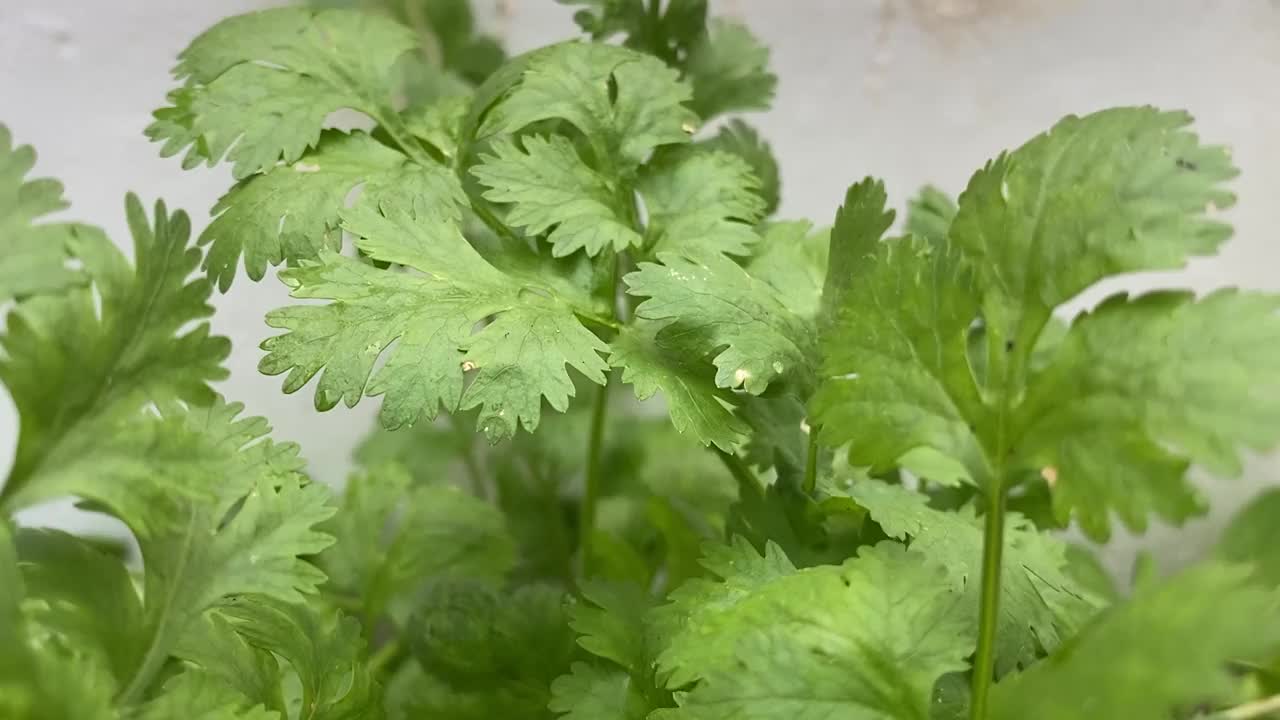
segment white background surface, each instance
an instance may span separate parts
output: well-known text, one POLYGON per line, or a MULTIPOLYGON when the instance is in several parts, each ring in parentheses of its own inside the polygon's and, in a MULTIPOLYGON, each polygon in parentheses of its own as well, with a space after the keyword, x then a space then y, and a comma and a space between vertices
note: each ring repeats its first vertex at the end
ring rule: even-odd
MULTIPOLYGON (((927 181, 957 193, 973 170, 1001 149, 1015 146, 1068 112, 1082 113, 1110 105, 1148 103, 1191 110, 1205 139, 1230 145, 1243 176, 1237 181, 1236 238, 1219 257, 1195 262, 1186 272, 1112 282, 1081 300, 1088 303, 1113 290, 1174 283, 1202 290, 1225 284, 1280 290, 1280 42, 1280 1, 1271 0, 712 0, 713 11, 745 19, 770 46, 780 82, 775 111, 750 118, 772 143, 783 167, 782 217, 805 217, 828 224, 847 185, 869 173, 886 178, 894 205, 927 181)), ((172 82, 167 74, 177 52, 196 34, 221 17, 270 4, 240 0, 0 0, 0 121, 8 124, 18 142, 37 146, 37 174, 60 177, 74 206, 68 216, 105 226, 120 243, 128 243, 121 202, 126 189, 188 209, 201 229, 214 200, 231 182, 225 169, 182 172, 175 160, 162 160, 141 133, 172 82)), ((314 476, 333 483, 345 476, 350 449, 371 423, 377 401, 318 415, 311 409, 311 386, 290 397, 279 392, 280 380, 257 374, 263 312, 282 303, 286 293, 271 277, 256 286, 240 275, 230 295, 216 297, 215 330, 233 338, 232 377, 222 392, 271 419, 280 438, 301 442, 314 476)), ((1140 540, 1119 538, 1108 553, 1113 568, 1126 569, 1138 544, 1153 547, 1166 566, 1183 561, 1215 535, 1223 517, 1260 486, 1280 481, 1280 464, 1275 457, 1251 460, 1244 481, 1205 480, 1204 486, 1216 501, 1214 514, 1177 537, 1158 528, 1140 540)), ((483 23, 516 53, 574 33, 569 9, 545 0, 478 0, 483 23)), ((0 467, 7 467, 17 437, 12 403, 0 398, 0 467)))

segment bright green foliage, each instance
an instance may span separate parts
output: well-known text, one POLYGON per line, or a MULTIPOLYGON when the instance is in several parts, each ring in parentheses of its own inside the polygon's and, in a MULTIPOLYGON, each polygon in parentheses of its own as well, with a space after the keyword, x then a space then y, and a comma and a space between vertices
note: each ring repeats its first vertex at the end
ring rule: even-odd
POLYGON ((200 235, 200 244, 212 244, 204 265, 210 279, 224 291, 229 288, 242 252, 247 275, 255 281, 262 279, 267 266, 316 258, 322 249, 341 249, 340 215, 347 196, 357 185, 360 189, 359 206, 412 209, 416 203, 426 202, 458 217, 457 205, 467 202, 453 177, 439 168, 423 168, 398 151, 361 132, 324 131, 315 147, 296 161, 241 180, 212 209, 216 217, 200 235))
POLYGON ((580 249, 593 256, 607 249, 619 251, 642 243, 642 237, 632 228, 633 200, 629 195, 621 195, 613 182, 584 163, 569 140, 560 136, 546 138, 534 135, 523 138, 523 150, 507 139, 492 144, 493 155, 482 155, 483 162, 472 170, 481 183, 490 188, 483 196, 490 201, 515 204, 506 221, 535 235, 554 227, 547 237, 556 256, 568 255, 580 249))
POLYGON ((1280 531, 1280 522, 1276 522, 1280 511, 1280 491, 1272 489, 1261 494, 1237 513, 1220 538, 1215 554, 1229 562, 1241 564, 1253 564, 1259 581, 1270 587, 1280 587, 1280 545, 1276 541, 1276 536, 1280 531))
POLYGON ((315 11, 302 8, 280 8, 228 18, 201 35, 182 53, 174 74, 185 85, 169 94, 170 106, 157 111, 147 134, 154 140, 164 142, 164 157, 187 150, 182 164, 187 168, 228 158, 237 180, 272 169, 280 161, 292 165, 319 142, 325 117, 344 107, 363 112, 390 130, 400 130, 392 104, 391 68, 398 59, 416 45, 414 35, 408 28, 377 16, 350 10, 315 11))
POLYGON ((71 223, 47 221, 44 216, 67 207, 61 183, 49 178, 25 179, 36 161, 35 151, 29 146, 14 146, 9 129, 0 123, 0 256, 0 302, 64 288, 84 281, 82 274, 68 266, 69 245, 80 234, 96 234, 96 229, 71 223))
MULTIPOLYGON (((824 383, 810 405, 829 444, 851 441, 851 462, 880 468, 900 464, 941 482, 968 481, 990 489, 1006 487, 1019 472, 1045 472, 1054 479, 1053 508, 1060 523, 1073 513, 1090 536, 1106 538, 1112 509, 1131 527, 1141 529, 1151 511, 1176 522, 1198 512, 1201 504, 1182 479, 1190 459, 1223 473, 1239 471, 1235 447, 1265 448, 1273 441, 1280 409, 1272 379, 1280 362, 1280 323, 1273 298, 1227 291, 1197 301, 1188 294, 1157 293, 1133 300, 1118 296, 1083 315, 1046 351, 1039 341, 1053 308, 1105 276, 1131 270, 1176 266, 1191 254, 1210 253, 1230 230, 1204 214, 1209 207, 1227 207, 1233 197, 1218 185, 1235 173, 1222 149, 1200 146, 1183 115, 1130 107, 1070 119, 978 172, 963 195, 947 238, 884 240, 842 219, 860 216, 848 209, 835 225, 828 288, 841 296, 825 346, 824 383), (985 348, 970 345, 980 317, 985 348)), ((878 203, 865 184, 853 187, 845 207, 854 209, 878 203)))
POLYGON ((759 194, 759 184, 746 160, 725 152, 691 152, 681 149, 663 154, 647 167, 638 184, 649 218, 650 239, 655 252, 674 251, 703 253, 720 252, 735 255, 747 255, 757 238, 750 228, 763 217, 764 203, 759 194))
POLYGON ((703 681, 691 691, 678 697, 681 710, 659 715, 665 718, 899 718, 904 720, 929 719, 933 684, 944 674, 966 669, 965 659, 972 649, 969 607, 961 594, 947 589, 944 569, 894 544, 868 548, 842 566, 827 566, 794 572, 740 599, 730 611, 719 614, 716 626, 703 629, 706 642, 723 644, 724 657, 704 659, 700 665, 703 681))
POLYGON ((567 363, 595 382, 604 383, 605 361, 597 354, 607 347, 576 320, 572 309, 545 287, 527 287, 488 264, 466 242, 453 221, 437 214, 420 215, 399 211, 383 215, 361 208, 344 213, 344 228, 357 236, 356 245, 372 259, 406 265, 422 274, 392 273, 326 251, 319 261, 283 274, 295 297, 332 299, 331 304, 298 306, 272 312, 267 323, 290 331, 263 343, 268 353, 259 367, 270 375, 288 371, 285 392, 295 392, 324 368, 316 392, 317 409, 329 409, 341 401, 353 407, 364 394, 384 395, 382 422, 390 429, 434 418, 438 407, 452 410, 482 407, 478 424, 493 441, 512 436, 520 423, 532 432, 538 425, 542 397, 562 412, 575 391, 565 367, 567 363), (374 362, 397 340, 382 368, 370 378, 374 362), (472 331, 474 325, 492 314, 497 318, 477 333, 472 331), (464 373, 476 371, 464 392, 464 373))
POLYGON ((592 150, 594 163, 605 172, 625 172, 639 164, 655 146, 687 142, 696 117, 681 104, 691 96, 688 86, 679 82, 676 73, 654 58, 614 46, 583 43, 564 43, 530 56, 517 85, 495 105, 489 108, 478 137, 515 132, 535 122, 551 119, 563 119, 582 133, 592 150))
MULTIPOLYGON (((1029 666, 1044 651, 1051 651, 1076 632, 1078 624, 1101 605, 1068 576, 1064 544, 1049 536, 1043 535, 1023 519, 1011 514, 1006 520, 1004 561, 1007 569, 1002 582, 997 642, 997 672, 1001 674, 1018 666, 1029 666)), ((955 592, 969 594, 976 606, 982 555, 982 525, 969 507, 950 513, 929 508, 926 496, 897 486, 875 481, 856 482, 848 491, 851 498, 862 505, 888 536, 908 542, 911 551, 923 554, 948 571, 955 592)))
POLYGON ((994 692, 992 717, 998 720, 1018 720, 1033 716, 1046 719, 1090 717, 1163 720, 1176 710, 1207 702, 1231 700, 1234 687, 1226 667, 1229 661, 1275 648, 1280 639, 1274 623, 1259 623, 1258 618, 1275 617, 1275 594, 1246 582, 1247 571, 1237 567, 1208 565, 1183 572, 1174 579, 1138 588, 1131 598, 1084 629, 1071 643, 1043 662, 998 684, 994 692))
POLYGON ((1231 524, 1210 563, 1163 581, 1149 559, 1122 592, 1094 552, 1053 534, 1072 526, 1105 539, 1112 515, 1139 531, 1153 514, 1177 523, 1204 508, 1185 476, 1193 463, 1219 474, 1239 473, 1242 452, 1272 447, 1280 416, 1280 300, 1248 291, 1117 295, 1072 318, 1054 316, 1099 280, 1213 253, 1231 230, 1214 215, 1234 202, 1223 183, 1236 173, 1224 149, 1200 144, 1185 114, 1126 107, 1070 118, 978 171, 957 202, 929 186, 908 202, 904 237, 883 239, 896 219, 882 184, 869 178, 851 186, 831 228, 778 217, 780 170, 767 142, 731 112, 766 108, 775 91, 766 48, 739 23, 709 18, 706 0, 568 0, 589 36, 506 59, 463 0, 315 0, 227 19, 196 38, 180 57, 177 87, 147 133, 190 166, 228 161, 236 179, 193 248, 187 216, 127 200, 133 259, 89 227, 48 220, 65 205, 57 182, 27 179, 35 157, 0 128, 0 375, 20 416, 15 461, 0 494, 0 717, 21 720, 412 720, 979 720, 1075 717, 1166 720, 1258 717, 1280 691, 1274 492, 1263 495, 1231 524), (317 410, 382 395, 379 427, 358 446, 355 471, 338 499, 307 479, 297 446, 272 440, 267 423, 213 393, 230 348, 208 328, 212 285, 228 291, 240 264, 254 281, 277 265, 296 302, 271 312, 260 368, 293 392, 314 380, 317 410), (14 525, 31 506, 65 498, 121 521, 131 537, 109 541, 14 525))
POLYGON ((669 321, 657 335, 684 338, 703 355, 714 354, 717 387, 742 388, 753 395, 763 392, 773 380, 796 374, 803 375, 811 358, 813 329, 789 309, 780 294, 722 255, 687 256, 668 252, 657 257, 662 264, 642 263, 639 271, 625 277, 629 294, 648 298, 636 308, 637 317, 652 321, 669 321))
POLYGON ((767 69, 769 50, 744 26, 735 22, 717 19, 709 23, 706 33, 697 44, 692 47, 686 62, 685 72, 694 92, 690 106, 704 121, 727 111, 768 109, 772 100, 778 78, 767 69))
POLYGON ((366 618, 379 618, 393 602, 403 599, 423 584, 423 578, 449 575, 502 578, 515 563, 515 548, 499 509, 451 486, 413 486, 411 478, 401 467, 384 465, 349 479, 341 510, 326 528, 336 539, 335 545, 319 557, 319 563, 329 576, 329 590, 355 598, 366 618))
MULTIPOLYGON (((71 245, 93 285, 31 298, 17 306, 7 317, 0 374, 21 416, 17 455, 0 498, 0 505, 8 511, 70 493, 109 503, 129 503, 121 494, 132 492, 111 477, 136 472, 142 448, 181 463, 201 463, 185 439, 147 422, 131 424, 145 403, 165 404, 177 400, 209 402, 213 397, 207 383, 227 376, 220 363, 230 350, 226 339, 209 335, 209 287, 206 281, 186 279, 199 263, 199 252, 188 247, 190 225, 184 212, 169 214, 162 203, 157 204, 154 225, 149 222, 139 201, 131 194, 126 203, 136 265, 131 267, 123 254, 99 235, 79 235, 71 245)), ((170 482, 183 483, 185 473, 175 473, 170 482)))
POLYGON ((695 144, 699 146, 731 153, 745 160, 760 184, 760 195, 765 201, 765 214, 773 214, 777 209, 780 201, 781 183, 779 166, 770 146, 751 126, 739 119, 734 119, 722 126, 715 136, 695 144))

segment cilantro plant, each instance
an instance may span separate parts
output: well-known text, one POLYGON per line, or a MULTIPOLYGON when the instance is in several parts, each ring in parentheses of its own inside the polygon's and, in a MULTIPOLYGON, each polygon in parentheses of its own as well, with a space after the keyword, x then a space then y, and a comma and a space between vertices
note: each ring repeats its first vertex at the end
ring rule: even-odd
POLYGON ((459 0, 391 0, 282 8, 228 18, 196 38, 179 58, 174 89, 146 132, 187 167, 228 163, 236 180, 195 238, 187 215, 126 196, 131 256, 93 227, 44 217, 66 205, 57 181, 29 177, 35 154, 0 127, 0 295, 6 309, 0 376, 21 417, 14 460, 0 494, 0 718, 22 720, 197 719, 944 720, 1255 718, 1280 709, 1280 490, 1250 503, 1199 563, 1165 578, 1149 570, 1121 588, 1065 527, 1105 542, 1116 519, 1137 533, 1154 517, 1176 525, 1206 510, 1187 472, 1240 473, 1242 451, 1272 448, 1280 434, 1280 298, 1250 291, 1119 293, 1070 318, 1060 308, 1102 279, 1213 254, 1232 232, 1216 213, 1232 205, 1230 154, 1197 138, 1186 113, 1131 106, 1071 117, 983 166, 956 200, 930 187, 913 199, 900 237, 881 182, 855 182, 829 229, 778 217, 779 171, 768 144, 733 112, 768 108, 775 86, 766 48, 741 24, 708 17, 704 0, 571 0, 585 36, 508 59, 459 0), (209 329, 212 293, 263 279, 274 266, 297 302, 267 312, 260 370, 313 395, 317 411, 377 401, 380 425, 359 444, 355 471, 340 494, 308 481, 297 446, 272 440, 266 422, 216 394, 230 344, 209 329), (66 496, 125 523, 141 553, 13 520, 19 510, 66 496), (362 118, 337 128, 336 110, 362 118))

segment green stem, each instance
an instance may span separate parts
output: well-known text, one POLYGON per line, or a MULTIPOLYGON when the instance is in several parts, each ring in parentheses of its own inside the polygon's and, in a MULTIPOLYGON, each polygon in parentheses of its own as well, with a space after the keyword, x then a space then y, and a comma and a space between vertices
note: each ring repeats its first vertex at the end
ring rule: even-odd
POLYGON ((616 331, 621 330, 622 324, 612 319, 575 308, 574 313, 578 318, 601 326, 616 331))
POLYGON ((818 456, 820 448, 818 440, 819 431, 819 427, 815 426, 810 426, 808 440, 808 450, 803 485, 804 492, 810 496, 816 491, 817 469, 818 456))
POLYGON ((972 681, 971 720, 986 720, 989 692, 994 678, 995 650, 998 623, 1005 516, 1005 492, 1003 480, 998 478, 995 491, 989 495, 990 502, 985 515, 978 646, 975 657, 972 681))
POLYGON ((601 464, 605 423, 607 412, 609 389, 607 382, 598 389, 593 408, 590 430, 586 469, 579 524, 579 545, 583 578, 589 577, 591 562, 591 539, 595 529, 595 520, 601 481, 601 464))
POLYGON ((758 495, 763 493, 759 480, 756 476, 737 455, 720 450, 714 449, 717 455, 737 482, 741 491, 749 491, 758 495))
POLYGON ((492 499, 490 493, 474 451, 473 433, 469 432, 462 424, 454 414, 450 414, 449 419, 455 433, 463 444, 462 458, 473 494, 483 499, 492 499))
POLYGON ((1280 710, 1280 694, 1234 707, 1209 716, 1210 720, 1249 720, 1266 716, 1280 710))
POLYGON ((376 674, 386 669, 395 667, 403 653, 404 649, 398 640, 392 639, 382 646, 370 657, 367 664, 370 672, 376 674))

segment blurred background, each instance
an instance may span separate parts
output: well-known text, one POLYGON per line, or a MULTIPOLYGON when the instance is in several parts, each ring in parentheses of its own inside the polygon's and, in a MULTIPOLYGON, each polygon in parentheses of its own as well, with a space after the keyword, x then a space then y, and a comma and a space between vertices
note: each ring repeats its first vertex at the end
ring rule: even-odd
MULTIPOLYGON (((1229 215, 1237 234, 1218 257, 1196 261, 1183 272, 1126 277, 1093 289, 1074 304, 1082 308, 1115 291, 1182 285, 1202 291, 1223 285, 1280 290, 1280 6, 1280 0, 711 0, 712 13, 742 20, 771 48, 771 68, 780 77, 773 111, 745 116, 771 144, 782 166, 781 218, 805 218, 828 225, 848 185, 868 174, 884 177, 896 208, 926 182, 958 194, 972 171, 1002 149, 1016 146, 1067 113, 1083 113, 1115 104, 1147 104, 1191 110, 1202 138, 1230 146, 1242 174, 1234 185, 1240 200, 1229 215)), ((195 35, 223 17, 279 3, 239 0, 0 0, 0 120, 9 126, 17 143, 35 145, 39 155, 35 174, 63 180, 73 208, 65 216, 103 226, 119 243, 128 244, 122 201, 126 189, 189 210, 199 231, 216 199, 232 184, 228 167, 182 172, 176 159, 163 159, 141 133, 169 87, 175 56, 195 35)), ((272 273, 258 285, 241 278, 230 294, 215 296, 214 330, 233 339, 232 376, 220 390, 273 422, 277 439, 299 441, 314 477, 332 484, 343 481, 352 448, 372 424, 378 402, 316 414, 310 387, 290 397, 280 393, 281 379, 257 374, 258 343, 270 333, 261 320, 266 310, 284 304, 287 295, 272 273)), ((1137 551, 1147 547, 1164 569, 1192 560, 1238 506, 1261 487, 1280 482, 1280 456, 1250 458, 1243 479, 1199 478, 1214 511, 1177 534, 1158 526, 1139 538, 1117 535, 1104 553, 1109 567, 1125 576, 1137 551)), ((478 22, 513 54, 576 34, 571 9, 549 0, 475 0, 478 22)), ((10 464, 18 431, 13 406, 5 395, 0 398, 0 468, 10 464)), ((29 513, 26 522, 95 525, 63 504, 29 513)))

